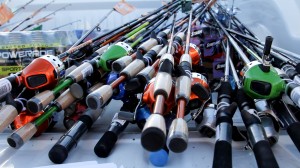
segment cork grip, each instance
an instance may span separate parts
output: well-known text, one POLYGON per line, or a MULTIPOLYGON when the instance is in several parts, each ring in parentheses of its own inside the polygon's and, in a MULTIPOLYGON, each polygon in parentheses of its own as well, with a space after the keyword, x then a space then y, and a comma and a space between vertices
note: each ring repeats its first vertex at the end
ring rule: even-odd
POLYGON ((71 105, 71 103, 72 103, 77 99, 71 94, 70 89, 68 89, 60 95, 56 100, 56 103, 60 106, 61 110, 62 110, 71 105))
POLYGON ((16 108, 14 106, 10 105, 5 105, 0 111, 0 132, 2 132, 8 125, 9 127, 9 124, 13 122, 15 118, 18 114, 18 112, 16 108))

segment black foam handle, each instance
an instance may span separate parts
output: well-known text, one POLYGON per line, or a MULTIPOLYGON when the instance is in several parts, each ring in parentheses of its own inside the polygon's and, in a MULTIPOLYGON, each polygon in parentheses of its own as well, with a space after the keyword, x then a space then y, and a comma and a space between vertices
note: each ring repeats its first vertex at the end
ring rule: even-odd
POLYGON ((270 53, 272 44, 273 38, 272 36, 267 36, 265 40, 264 50, 263 54, 264 52, 264 55, 269 55, 270 53))
POLYGON ((300 73, 300 63, 296 63, 298 64, 295 66, 296 71, 299 73, 300 73))
POLYGON ((99 157, 104 158, 108 157, 111 151, 118 139, 118 134, 117 136, 114 132, 108 131, 104 133, 104 134, 101 138, 97 143, 94 148, 94 150, 95 154, 99 157))
POLYGON ((300 153, 300 122, 296 122, 294 123, 293 123, 287 127, 287 132, 292 140, 294 144, 297 148, 300 153))
POLYGON ((273 153, 271 149, 271 147, 268 141, 264 140, 262 140, 255 144, 253 148, 254 154, 257 162, 258 168, 279 168, 279 166, 273 153))
POLYGON ((242 110, 241 113, 242 119, 246 127, 248 127, 253 124, 261 124, 261 122, 258 116, 256 115, 251 114, 251 113, 246 110, 242 110))
POLYGON ((229 102, 231 99, 231 95, 232 97, 233 92, 232 88, 229 82, 221 82, 221 85, 219 89, 218 96, 218 101, 219 101, 224 98, 227 98, 229 102))
POLYGON ((240 111, 244 110, 248 110, 249 108, 253 108, 254 106, 253 99, 252 99, 244 92, 243 88, 239 89, 238 89, 236 97, 236 101, 238 105, 240 111))
POLYGON ((222 108, 219 109, 217 114, 217 118, 216 125, 218 125, 222 122, 226 122, 232 124, 230 125, 234 124, 232 122, 232 118, 237 108, 237 104, 234 102, 229 105, 229 106, 222 108))
POLYGON ((275 57, 273 57, 272 66, 279 68, 280 68, 286 63, 281 60, 275 57))
POLYGON ((226 141, 217 141, 215 145, 214 151, 213 164, 212 168, 232 168, 232 150, 231 143, 230 143, 226 141))

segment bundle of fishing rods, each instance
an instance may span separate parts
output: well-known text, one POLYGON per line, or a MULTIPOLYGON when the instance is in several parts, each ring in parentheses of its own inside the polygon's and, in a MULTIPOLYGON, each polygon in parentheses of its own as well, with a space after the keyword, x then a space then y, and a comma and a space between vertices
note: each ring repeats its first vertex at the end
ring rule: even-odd
POLYGON ((173 1, 149 13, 90 40, 84 42, 90 31, 81 38, 67 51, 57 56, 46 55, 35 59, 20 72, 0 79, 0 95, 4 105, 0 111, 0 132, 10 126, 15 130, 7 139, 9 146, 18 149, 34 136, 38 136, 55 125, 58 113, 64 113, 64 125, 67 130, 59 139, 49 152, 49 159, 54 163, 63 163, 84 134, 90 129, 112 100, 123 101, 120 111, 115 113, 110 125, 94 147, 95 154, 102 158, 109 156, 119 137, 129 124, 136 124, 141 130, 141 146, 150 153, 150 162, 156 166, 163 166, 167 164, 169 152, 182 153, 187 149, 189 138, 189 129, 186 123, 193 119, 197 126, 197 130, 204 136, 216 138, 212 167, 232 167, 232 150, 231 143, 233 134, 237 134, 249 143, 249 147, 253 150, 258 167, 279 167, 271 147, 278 142, 280 129, 285 129, 296 147, 300 152, 300 126, 297 116, 300 106, 299 55, 272 45, 273 38, 269 36, 262 42, 237 18, 214 0, 193 4, 189 1, 173 1), (208 72, 207 62, 217 55, 225 58, 223 77, 214 80, 208 72), (235 113, 240 113, 245 127, 235 127, 232 118, 235 113), (194 36, 200 37, 201 44, 192 44, 194 36), (217 93, 217 104, 212 104, 212 93, 217 93), (185 13, 183 17, 177 18, 180 9, 185 13))

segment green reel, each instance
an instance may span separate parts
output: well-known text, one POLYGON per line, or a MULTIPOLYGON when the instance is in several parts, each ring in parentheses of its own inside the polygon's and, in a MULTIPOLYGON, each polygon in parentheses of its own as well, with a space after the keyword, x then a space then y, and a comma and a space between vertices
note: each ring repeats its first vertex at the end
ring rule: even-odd
POLYGON ((249 96, 254 99, 273 99, 279 97, 285 87, 285 83, 283 79, 281 79, 275 69, 271 66, 268 72, 264 72, 262 69, 263 64, 257 61, 254 61, 249 63, 243 68, 241 73, 243 77, 243 82, 244 90, 248 96, 249 96))
POLYGON ((100 67, 105 71, 111 71, 111 66, 112 62, 124 56, 128 55, 133 51, 131 47, 127 44, 123 42, 119 42, 111 46, 103 53, 98 62, 98 67, 100 67))

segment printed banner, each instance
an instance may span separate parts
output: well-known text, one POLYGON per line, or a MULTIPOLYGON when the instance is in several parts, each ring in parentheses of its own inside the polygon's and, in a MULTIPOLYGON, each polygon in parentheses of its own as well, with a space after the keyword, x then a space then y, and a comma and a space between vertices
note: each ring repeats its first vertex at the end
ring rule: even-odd
POLYGON ((75 31, 26 31, 22 32, 0 32, 0 78, 9 75, 10 73, 14 73, 19 71, 30 63, 36 58, 45 55, 58 55, 65 51, 74 43, 79 39, 76 35, 75 31))

